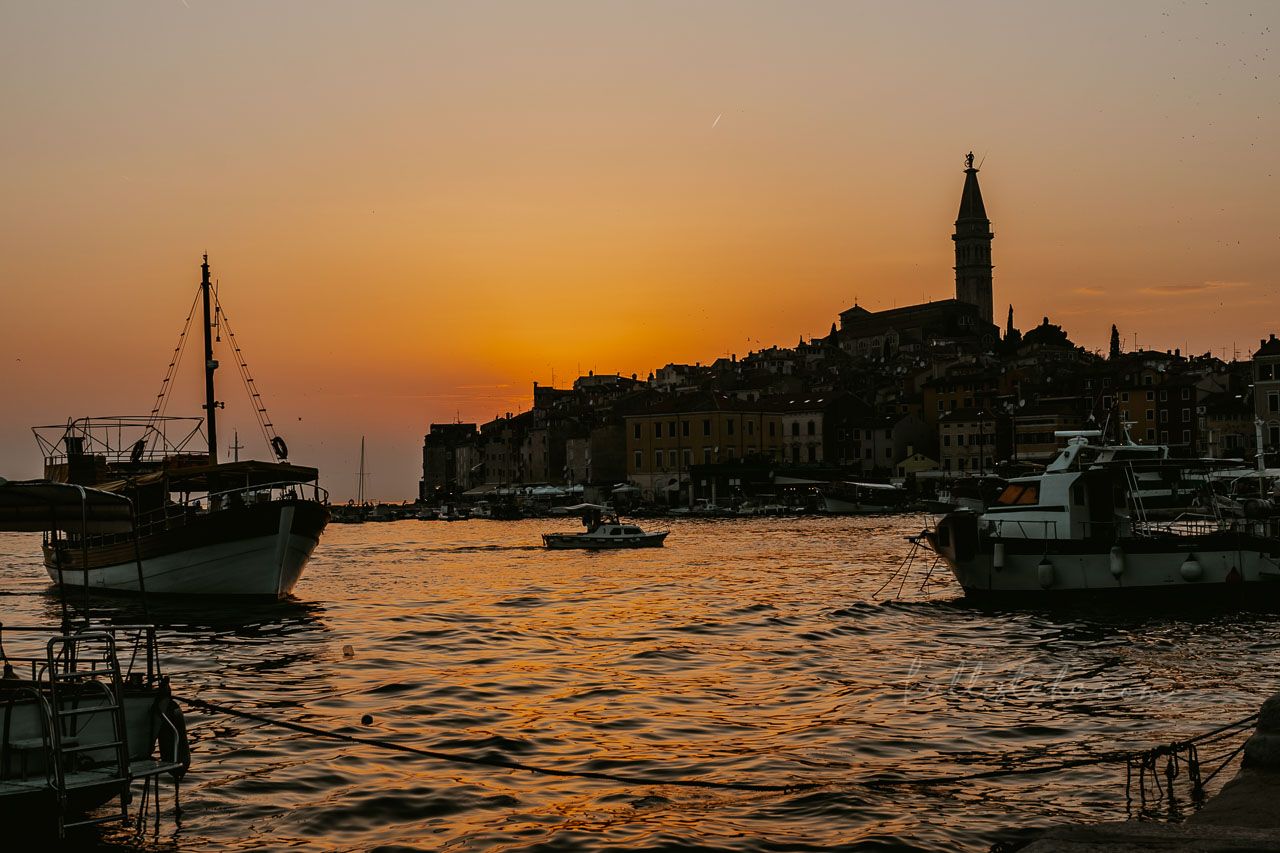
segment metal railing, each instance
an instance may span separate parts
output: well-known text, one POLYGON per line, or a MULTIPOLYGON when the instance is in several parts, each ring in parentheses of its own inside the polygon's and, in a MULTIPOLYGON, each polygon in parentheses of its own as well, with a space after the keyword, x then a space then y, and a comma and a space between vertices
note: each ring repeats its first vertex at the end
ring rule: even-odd
MULTIPOLYGON (((320 503, 328 503, 329 493, 317 484, 294 481, 279 482, 220 491, 168 502, 162 507, 138 514, 136 521, 137 538, 142 538, 183 528, 199 519, 215 513, 276 502, 311 500, 320 503)), ((84 538, 69 533, 63 541, 71 547, 96 547, 128 543, 134 541, 134 532, 121 532, 89 536, 84 538)))
MULTIPOLYGON (((152 686, 161 678, 155 625, 94 625, 92 631, 96 634, 109 634, 113 639, 117 659, 114 663, 99 656, 74 657, 75 643, 66 643, 60 665, 69 671, 83 671, 91 674, 97 670, 117 668, 125 650, 130 652, 127 666, 120 668, 122 676, 128 686, 152 686)), ((74 636, 88 630, 87 624, 67 631, 56 627, 11 626, 0 623, 0 661, 5 667, 5 677, 39 685, 48 683, 48 643, 51 638, 74 636)))

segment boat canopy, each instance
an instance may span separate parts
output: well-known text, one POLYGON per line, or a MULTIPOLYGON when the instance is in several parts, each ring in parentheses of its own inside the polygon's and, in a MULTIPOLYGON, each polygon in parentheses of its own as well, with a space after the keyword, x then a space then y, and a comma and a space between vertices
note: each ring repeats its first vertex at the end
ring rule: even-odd
POLYGON ((7 481, 0 477, 0 532, 30 532, 60 530, 70 532, 103 533, 127 532, 132 529, 132 505, 128 497, 92 488, 43 480, 7 481))
POLYGON ((596 510, 603 513, 608 512, 612 512, 611 508, 602 505, 586 503, 563 507, 570 513, 588 510, 596 510))
POLYGON ((318 469, 312 467, 260 461, 240 461, 212 465, 190 466, 168 470, 163 474, 168 478, 170 491, 215 491, 239 487, 251 488, 286 483, 309 483, 318 480, 318 469))

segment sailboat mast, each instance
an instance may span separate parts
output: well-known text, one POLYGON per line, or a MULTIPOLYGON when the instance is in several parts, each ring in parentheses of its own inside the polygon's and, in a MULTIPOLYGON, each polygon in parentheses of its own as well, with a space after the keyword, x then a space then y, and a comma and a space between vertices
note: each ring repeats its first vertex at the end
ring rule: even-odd
POLYGON ((364 503, 365 455, 365 437, 362 435, 359 474, 357 504, 362 507, 364 503))
POLYGON ((217 464, 218 459, 216 425, 216 414, 217 404, 214 394, 214 372, 219 365, 213 357, 212 338, 210 269, 206 253, 203 258, 201 287, 203 300, 205 368, 205 391, 206 401, 204 407, 207 413, 208 439, 208 452, 210 464, 217 464))

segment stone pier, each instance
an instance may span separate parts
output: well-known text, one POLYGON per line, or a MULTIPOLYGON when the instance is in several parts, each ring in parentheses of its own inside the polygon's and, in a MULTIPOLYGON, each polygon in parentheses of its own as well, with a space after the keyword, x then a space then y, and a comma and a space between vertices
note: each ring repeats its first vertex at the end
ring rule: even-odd
POLYGON ((1181 824, 1134 820, 1055 828, 1046 832, 1043 837, 1022 848, 1022 853, 1136 853, 1140 851, 1165 851, 1169 853, 1237 853, 1280 850, 1280 693, 1267 700, 1262 707, 1255 732, 1246 744, 1239 773, 1198 811, 1181 824))

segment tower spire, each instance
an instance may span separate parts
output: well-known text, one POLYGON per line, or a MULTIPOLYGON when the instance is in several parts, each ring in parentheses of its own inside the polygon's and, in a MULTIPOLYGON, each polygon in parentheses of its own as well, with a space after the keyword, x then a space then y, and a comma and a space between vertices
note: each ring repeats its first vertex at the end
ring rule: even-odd
POLYGON ((993 309, 991 243, 994 235, 991 231, 977 178, 978 169, 973 166, 974 156, 971 151, 965 158, 965 178, 955 231, 952 238, 955 243, 956 300, 977 306, 984 322, 993 323, 993 309))

